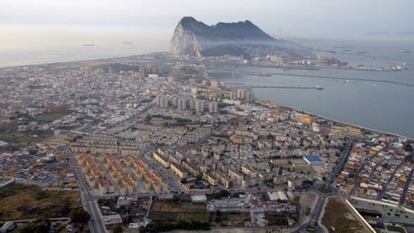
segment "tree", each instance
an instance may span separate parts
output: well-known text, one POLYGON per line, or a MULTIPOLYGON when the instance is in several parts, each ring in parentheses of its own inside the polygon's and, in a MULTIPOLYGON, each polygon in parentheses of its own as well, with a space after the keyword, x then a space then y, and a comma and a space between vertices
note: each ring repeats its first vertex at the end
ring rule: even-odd
POLYGON ((221 222, 222 218, 221 219, 222 214, 219 209, 218 211, 217 209, 216 213, 216 217, 215 221, 217 222, 221 222))
POLYGON ((114 233, 123 233, 123 230, 121 226, 118 225, 114 227, 112 231, 114 233))
POLYGON ((38 150, 34 148, 30 148, 29 151, 30 155, 37 155, 35 154, 39 151, 38 150))
POLYGON ((414 162, 414 152, 410 153, 412 154, 406 156, 405 159, 406 161, 410 162, 414 162))
POLYGON ((195 177, 195 182, 197 183, 201 181, 202 181, 202 175, 200 174, 195 177))
POLYGON ((82 208, 77 208, 79 209, 74 209, 71 214, 71 218, 72 222, 76 223, 85 224, 89 222, 90 217, 89 213, 82 208))
POLYGON ((231 195, 230 192, 229 192, 226 190, 220 190, 219 193, 219 197, 222 198, 229 197, 231 195))
POLYGON ((42 233, 49 232, 50 224, 51 223, 47 220, 38 220, 31 223, 25 225, 19 232, 20 233, 42 233))
POLYGON ((46 191, 40 190, 42 191, 40 191, 35 194, 35 198, 36 200, 40 200, 45 199, 49 197, 49 193, 46 191))
POLYGON ((413 146, 410 144, 408 143, 404 145, 404 150, 408 152, 413 152, 413 146))
POLYGON ((64 199, 61 209, 61 214, 65 214, 65 215, 69 213, 70 213, 71 209, 71 203, 70 201, 66 199, 65 201, 64 199))
POLYGON ((308 207, 306 207, 305 211, 305 215, 308 216, 310 215, 311 211, 312 210, 308 207))

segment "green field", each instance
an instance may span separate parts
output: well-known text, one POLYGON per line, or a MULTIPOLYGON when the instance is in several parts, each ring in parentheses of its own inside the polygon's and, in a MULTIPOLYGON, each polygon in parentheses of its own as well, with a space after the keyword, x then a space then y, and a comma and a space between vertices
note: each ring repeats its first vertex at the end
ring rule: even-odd
POLYGON ((21 219, 43 218, 56 217, 69 217, 72 209, 81 207, 79 193, 74 191, 63 191, 47 190, 43 191, 39 186, 18 184, 14 183, 0 189, 0 221, 16 220, 21 219))
POLYGON ((65 116, 70 114, 72 112, 65 108, 63 108, 54 111, 42 113, 42 114, 36 116, 35 119, 37 121, 40 123, 50 123, 65 116))

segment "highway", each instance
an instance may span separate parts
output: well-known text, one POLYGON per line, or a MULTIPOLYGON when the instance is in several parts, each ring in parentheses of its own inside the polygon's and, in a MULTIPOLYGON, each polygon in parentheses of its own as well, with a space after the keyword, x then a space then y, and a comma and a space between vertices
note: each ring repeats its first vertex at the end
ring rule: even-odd
MULTIPOLYGON (((302 224, 296 228, 297 229, 292 232, 301 232, 305 231, 308 226, 313 226, 316 228, 317 232, 323 232, 321 228, 317 223, 323 210, 323 208, 326 198, 333 195, 338 195, 333 192, 327 193, 322 193, 318 191, 319 197, 314 209, 311 214, 311 218, 309 221, 302 224)), ((348 158, 352 149, 353 145, 353 141, 350 139, 348 139, 345 148, 342 152, 341 156, 338 162, 334 168, 332 170, 328 178, 325 183, 325 186, 330 187, 331 187, 336 177, 342 169, 348 158)))
POLYGON ((320 216, 322 212, 323 208, 326 198, 335 194, 329 193, 331 194, 325 194, 318 192, 319 196, 319 197, 315 206, 315 208, 312 212, 310 216, 310 220, 301 224, 302 225, 297 226, 296 229, 291 232, 293 232, 297 233, 302 232, 306 232, 306 229, 310 226, 311 226, 318 230, 317 232, 320 232, 321 230, 317 228, 320 228, 317 223, 320 216))
POLYGON ((82 205, 90 215, 90 220, 88 224, 91 233, 107 233, 106 229, 101 217, 96 200, 91 194, 88 189, 88 186, 82 175, 80 168, 77 163, 74 154, 69 150, 67 150, 66 153, 69 156, 70 164, 74 172, 77 179, 78 184, 81 197, 82 205))

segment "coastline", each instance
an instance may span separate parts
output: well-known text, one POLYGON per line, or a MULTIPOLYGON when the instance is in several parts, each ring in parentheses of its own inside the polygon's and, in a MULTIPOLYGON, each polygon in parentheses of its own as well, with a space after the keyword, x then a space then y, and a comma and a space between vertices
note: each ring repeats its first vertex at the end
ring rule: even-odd
POLYGON ((344 125, 354 127, 363 130, 370 131, 375 133, 388 135, 391 136, 403 138, 407 140, 414 140, 414 138, 410 138, 410 137, 398 134, 398 133, 383 131, 355 124, 342 121, 334 119, 331 118, 323 115, 310 112, 300 109, 299 108, 287 105, 282 105, 274 101, 261 99, 257 99, 260 101, 265 102, 270 102, 274 105, 291 109, 300 113, 302 113, 310 115, 314 117, 317 117, 331 121, 335 123, 343 124, 344 125))
MULTIPOLYGON (((270 102, 273 104, 283 107, 289 108, 301 113, 304 113, 312 116, 321 118, 337 123, 357 128, 364 130, 387 135, 403 138, 409 140, 414 140, 411 136, 405 136, 395 132, 386 131, 378 130, 380 129, 375 129, 360 125, 339 120, 320 114, 315 113, 306 111, 290 105, 279 104, 278 102, 267 99, 256 98, 258 100, 264 102, 270 102)), ((85 59, 75 60, 61 61, 41 63, 28 64, 18 65, 11 65, 1 66, 0 64, 0 69, 5 69, 23 67, 30 66, 28 67, 38 66, 58 64, 63 64, 89 62, 110 60, 113 59, 129 58, 129 57, 150 55, 158 52, 148 53, 123 56, 106 57, 98 58, 85 59)), ((283 74, 280 75, 295 76, 304 76, 308 77, 309 75, 284 74, 283 74)), ((328 77, 316 77, 319 78, 335 78, 337 77, 332 77, 326 76, 328 77)), ((377 82, 379 80, 368 80, 373 82, 377 82)), ((396 84, 392 80, 391 83, 396 84)), ((340 79, 345 79, 343 78, 337 78, 340 79)), ((362 80, 369 81, 364 79, 362 80)))

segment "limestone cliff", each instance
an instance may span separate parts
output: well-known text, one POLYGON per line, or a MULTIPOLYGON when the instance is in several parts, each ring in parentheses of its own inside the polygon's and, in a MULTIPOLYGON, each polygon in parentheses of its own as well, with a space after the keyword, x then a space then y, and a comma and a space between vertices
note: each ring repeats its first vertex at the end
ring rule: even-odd
POLYGON ((245 51, 258 46, 272 46, 278 41, 264 32, 250 21, 243 21, 235 23, 219 23, 213 26, 209 26, 190 17, 184 17, 178 24, 174 31, 174 33, 170 43, 170 52, 176 55, 188 55, 192 56, 213 55, 224 55, 230 53, 230 55, 242 55, 245 51))

